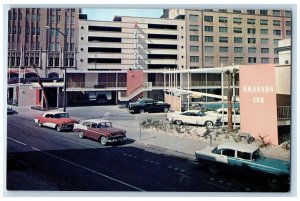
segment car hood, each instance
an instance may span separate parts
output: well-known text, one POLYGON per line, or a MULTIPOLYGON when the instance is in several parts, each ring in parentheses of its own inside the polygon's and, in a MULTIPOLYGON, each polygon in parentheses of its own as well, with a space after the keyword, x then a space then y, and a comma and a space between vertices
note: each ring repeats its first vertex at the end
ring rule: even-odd
POLYGON ((103 131, 104 132, 110 134, 115 135, 124 134, 122 133, 127 132, 121 129, 115 128, 100 128, 99 130, 103 131))
POLYGON ((290 172, 290 163, 286 161, 276 159, 267 157, 264 158, 260 160, 256 161, 256 163, 266 167, 270 169, 270 171, 275 172, 273 173, 285 174, 289 174, 290 172))

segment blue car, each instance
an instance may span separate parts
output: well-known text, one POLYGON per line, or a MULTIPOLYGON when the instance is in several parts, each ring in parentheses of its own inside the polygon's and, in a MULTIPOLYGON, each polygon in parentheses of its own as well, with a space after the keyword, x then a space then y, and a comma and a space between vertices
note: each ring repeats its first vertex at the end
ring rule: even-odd
POLYGON ((285 184, 289 183, 290 167, 290 163, 286 161, 265 157, 262 153, 258 147, 252 144, 244 144, 232 142, 227 142, 214 147, 209 146, 199 151, 195 151, 196 160, 200 163, 206 165, 211 173, 217 173, 226 166, 229 167, 236 168, 236 170, 245 171, 248 173, 253 173, 263 175, 266 179, 268 184, 272 189, 276 190, 281 188, 285 184))

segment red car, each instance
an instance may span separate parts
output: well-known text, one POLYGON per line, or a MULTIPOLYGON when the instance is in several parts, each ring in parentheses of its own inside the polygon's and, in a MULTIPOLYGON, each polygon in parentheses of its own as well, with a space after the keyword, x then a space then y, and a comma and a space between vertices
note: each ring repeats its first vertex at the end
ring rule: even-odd
POLYGON ((50 111, 45 113, 41 116, 37 116, 34 120, 37 125, 41 127, 42 126, 51 127, 49 128, 54 128, 59 132, 63 130, 68 130, 72 131, 75 123, 77 123, 79 122, 75 120, 71 118, 70 118, 67 112, 55 111, 50 111))
POLYGON ((78 136, 81 138, 87 137, 98 141, 103 145, 106 145, 107 143, 114 142, 120 142, 125 140, 126 138, 126 131, 121 129, 115 128, 112 127, 112 123, 110 121, 102 119, 88 119, 90 120, 85 120, 80 122, 80 124, 76 124, 75 123, 73 131, 78 132, 78 136))

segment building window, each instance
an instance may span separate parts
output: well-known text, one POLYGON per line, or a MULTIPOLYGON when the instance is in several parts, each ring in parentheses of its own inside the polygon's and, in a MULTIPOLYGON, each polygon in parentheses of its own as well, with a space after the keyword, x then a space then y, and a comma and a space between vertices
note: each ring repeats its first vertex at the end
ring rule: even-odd
POLYGON ((205 36, 205 42, 213 42, 213 36, 205 36))
POLYGON ((75 34, 75 29, 71 29, 71 36, 74 36, 75 34))
POLYGON ((37 51, 40 47, 40 43, 38 42, 36 42, 36 49, 37 51))
POLYGON ((74 24, 75 22, 75 17, 73 16, 71 16, 71 23, 74 24))
POLYGON ((35 33, 35 27, 31 27, 32 29, 31 28, 32 32, 32 35, 35 35, 36 31, 35 33))
POLYGON ((219 42, 222 43, 228 43, 228 37, 219 37, 219 42))
POLYGON ((281 22, 277 20, 273 20, 273 26, 281 26, 281 22))
POLYGON ((75 47, 75 44, 74 43, 70 43, 70 50, 72 50, 73 51, 75 47))
POLYGON ((219 32, 226 33, 228 32, 228 27, 219 27, 219 32))
POLYGON ((242 18, 238 18, 234 17, 233 19, 233 23, 237 24, 241 24, 242 22, 242 18))
POLYGON ((59 58, 55 58, 55 66, 58 67, 59 65, 59 58))
POLYGON ((21 34, 21 31, 22 29, 20 25, 18 28, 18 34, 21 34))
POLYGON ((70 58, 70 64, 69 62, 70 65, 68 66, 74 66, 74 59, 72 58, 70 58))
POLYGON ((269 48, 261 48, 261 52, 262 54, 266 54, 269 53, 269 48))
POLYGON ((65 29, 65 35, 68 36, 70 35, 69 29, 65 29))
POLYGON ((13 26, 13 34, 16 34, 16 26, 13 26))
POLYGON ((242 53, 243 51, 243 47, 234 47, 234 53, 242 53))
POLYGON ((291 36, 291 30, 286 30, 286 34, 287 36, 291 36))
POLYGON ((274 39, 273 44, 276 46, 278 46, 280 39, 274 39))
POLYGON ((248 43, 251 44, 255 44, 256 42, 256 38, 248 38, 248 43))
POLYGON ((36 21, 36 14, 32 14, 32 21, 36 21))
POLYGON ((40 22, 40 16, 42 15, 38 14, 37 15, 37 21, 40 22))
POLYGON ((276 16, 280 16, 280 10, 273 10, 273 15, 276 16))
POLYGON ((242 28, 236 27, 233 28, 233 33, 242 33, 242 28))
POLYGON ((273 35, 277 36, 281 36, 281 30, 273 30, 273 35))
POLYGON ((204 16, 204 21, 209 22, 213 22, 213 16, 204 16))
POLYGON ((268 10, 260 10, 260 15, 263 15, 264 16, 268 15, 268 10))
POLYGON ((286 26, 291 27, 291 21, 286 21, 285 25, 286 23, 286 26))
POLYGON ((264 19, 260 19, 260 25, 268 25, 268 20, 264 19))
POLYGON ((214 46, 205 46, 205 53, 213 53, 214 51, 214 46))
POLYGON ((269 58, 263 57, 261 59, 261 63, 264 64, 270 63, 269 62, 269 58))
POLYGON ((54 51, 54 47, 55 49, 54 44, 53 42, 52 42, 50 42, 49 47, 50 51, 54 51))
POLYGON ((70 16, 66 16, 66 23, 69 24, 70 22, 70 16))
POLYGON ((225 53, 223 52, 228 52, 228 47, 219 47, 219 51, 225 53))
POLYGON ((60 45, 57 41, 55 44, 55 50, 58 51, 60 50, 60 45))
POLYGON ((220 57, 220 63, 226 64, 227 62, 228 64, 229 57, 220 57))
POLYGON ((249 19, 248 17, 247 21, 247 25, 248 24, 254 25, 255 23, 255 19, 249 19))
POLYGON ((247 10, 247 14, 255 14, 255 10, 247 10))
POLYGON ((256 34, 256 29, 250 28, 248 28, 247 31, 248 34, 256 34))
POLYGON ((60 15, 56 15, 56 22, 60 22, 60 15))
POLYGON ((269 43, 269 39, 267 38, 261 38, 261 44, 264 45, 268 45, 269 43))
POLYGON ((20 57, 16 57, 16 65, 19 66, 20 66, 20 57))
POLYGON ((199 56, 190 56, 190 62, 199 62, 199 56))
POLYGON ((29 22, 30 20, 30 14, 26 14, 26 22, 29 22))
POLYGON ((274 48, 274 54, 278 54, 279 50, 278 52, 278 48, 274 48))
POLYGON ((189 20, 195 22, 197 22, 199 17, 198 15, 189 15, 189 20))
POLYGON ((22 20, 22 13, 19 12, 18 16, 18 20, 22 20))
POLYGON ((193 52, 199 52, 199 46, 190 46, 190 51, 193 52))
POLYGON ((226 23, 228 22, 228 18, 226 17, 219 17, 219 22, 226 23))
POLYGON ((54 62, 53 64, 53 58, 49 58, 49 66, 53 66, 54 62))
POLYGON ((25 64, 23 65, 28 66, 28 57, 25 57, 25 61, 24 62, 25 64))
POLYGON ((199 26, 197 25, 190 25, 189 28, 190 31, 199 31, 199 26))
POLYGON ((61 28, 57 28, 58 31, 55 31, 57 37, 60 37, 60 31, 59 33, 60 29, 61 28))
POLYGON ((243 64, 243 57, 234 57, 234 64, 243 64))
POLYGON ((243 42, 243 38, 241 37, 234 37, 234 43, 242 43, 243 42))
POLYGON ((254 47, 248 47, 248 53, 256 53, 256 48, 254 47))
POLYGON ((279 58, 274 58, 274 63, 277 64, 279 63, 279 58))
POLYGON ((256 63, 256 57, 248 57, 248 63, 253 64, 251 63, 256 63))
POLYGON ((54 21, 56 20, 54 15, 51 15, 50 17, 50 21, 52 22, 56 22, 54 21))
POLYGON ((213 65, 214 63, 214 57, 212 56, 205 56, 205 63, 208 64, 213 65))
POLYGON ((190 35, 190 41, 199 41, 199 36, 197 35, 190 35))
POLYGON ((233 10, 233 14, 234 13, 240 14, 241 12, 241 10, 233 10))
POLYGON ((291 17, 291 11, 285 11, 285 17, 291 17))
POLYGON ((204 29, 205 27, 205 32, 213 32, 213 26, 205 26, 204 29))
POLYGON ((260 29, 260 34, 264 34, 267 35, 268 33, 268 29, 260 29))
POLYGON ((225 9, 219 9, 219 12, 222 12, 227 13, 227 10, 225 9))

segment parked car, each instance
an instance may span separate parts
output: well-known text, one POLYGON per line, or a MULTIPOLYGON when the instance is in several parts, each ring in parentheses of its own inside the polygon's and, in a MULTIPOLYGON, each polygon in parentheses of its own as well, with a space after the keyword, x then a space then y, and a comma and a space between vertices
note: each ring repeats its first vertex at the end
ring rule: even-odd
POLYGON ((136 102, 130 103, 128 105, 128 109, 130 112, 131 113, 135 113, 152 112, 168 112, 170 107, 170 104, 160 101, 155 100, 148 98, 144 99, 141 99, 136 102))
MULTIPOLYGON (((220 108, 215 111, 208 111, 213 114, 214 113, 220 117, 221 117, 221 122, 223 122, 227 124, 228 122, 228 108, 224 108, 224 111, 223 108, 220 108), (222 114, 223 112, 223 116, 222 114)), ((240 114, 239 110, 232 110, 232 120, 233 124, 235 122, 236 124, 240 124, 240 114), (235 113, 235 117, 234 115, 235 113)))
POLYGON ((93 139, 97 141, 100 141, 101 144, 106 145, 107 143, 114 142, 120 142, 126 140, 126 131, 118 128, 113 128, 112 124, 110 121, 102 119, 87 119, 89 120, 80 121, 80 123, 79 124, 75 124, 74 127, 73 131, 78 132, 78 136, 81 138, 85 138, 84 137, 93 139))
POLYGON ((75 123, 79 123, 74 119, 70 118, 68 113, 67 112, 55 111, 47 111, 49 112, 45 112, 42 116, 36 116, 34 120, 37 125, 41 127, 42 126, 53 128, 54 128, 59 132, 63 130, 73 130, 74 124, 75 123))
POLYGON ((220 122, 221 118, 216 115, 212 115, 208 113, 206 113, 201 110, 187 110, 189 111, 182 112, 178 112, 168 113, 167 116, 167 120, 171 121, 172 123, 176 123, 177 125, 186 124, 203 125, 207 127, 211 127, 215 125, 220 125, 220 122))
POLYGON ((275 189, 279 189, 283 183, 280 182, 288 182, 289 178, 290 170, 290 163, 288 162, 272 158, 265 157, 262 153, 258 147, 252 144, 244 144, 232 142, 227 142, 214 147, 209 146, 199 151, 195 151, 196 160, 200 163, 206 165, 211 173, 216 173, 222 170, 226 167, 234 168, 234 171, 243 171, 248 175, 255 172, 257 177, 260 173, 266 178, 268 183, 271 188, 275 189))

